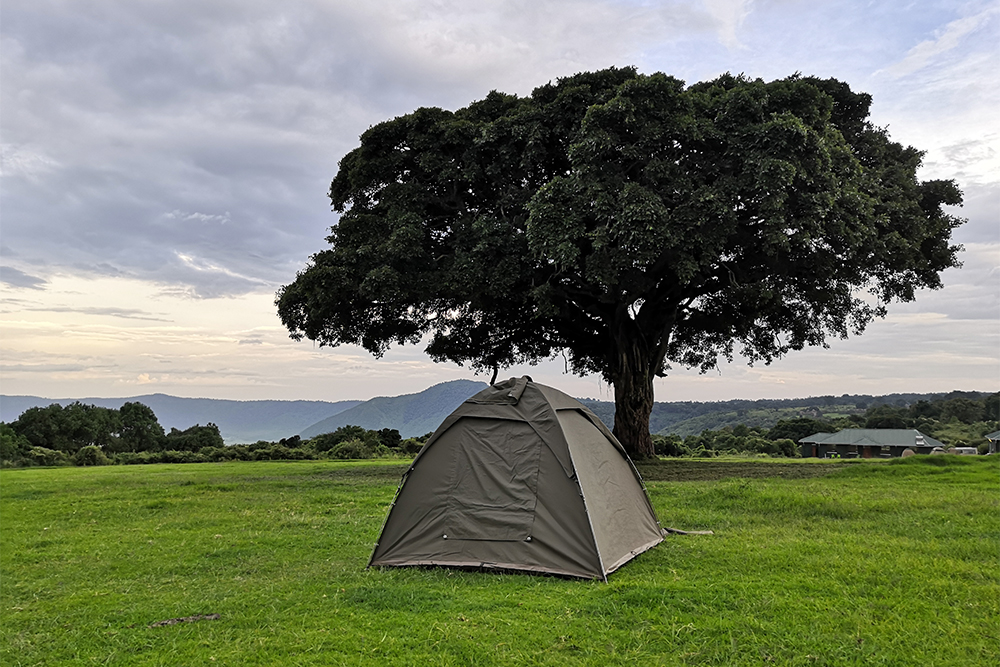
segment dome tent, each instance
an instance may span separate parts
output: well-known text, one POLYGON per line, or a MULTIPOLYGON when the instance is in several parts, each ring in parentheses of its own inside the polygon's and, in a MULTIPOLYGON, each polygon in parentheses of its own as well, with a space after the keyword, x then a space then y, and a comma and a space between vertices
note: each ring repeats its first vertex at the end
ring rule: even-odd
POLYGON ((492 568, 601 579, 662 540, 661 529, 637 471, 611 432, 590 410, 570 396, 524 377, 494 384, 461 404, 433 433, 403 477, 368 566, 435 566, 492 568))

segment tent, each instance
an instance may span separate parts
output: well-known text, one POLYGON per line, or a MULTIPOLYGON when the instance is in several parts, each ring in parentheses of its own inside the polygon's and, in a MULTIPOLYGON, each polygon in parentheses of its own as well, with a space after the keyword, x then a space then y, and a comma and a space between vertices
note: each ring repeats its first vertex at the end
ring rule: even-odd
POLYGON ((430 437, 403 477, 368 566, 444 566, 512 570, 607 580, 607 575, 662 540, 662 532, 638 472, 613 435, 594 413, 569 395, 522 377, 494 384, 461 404, 430 437))

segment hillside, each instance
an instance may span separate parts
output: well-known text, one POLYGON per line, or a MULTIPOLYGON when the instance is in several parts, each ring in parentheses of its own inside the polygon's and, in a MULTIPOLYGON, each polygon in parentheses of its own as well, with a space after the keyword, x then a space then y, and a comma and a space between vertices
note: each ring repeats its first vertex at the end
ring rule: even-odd
MULTIPOLYGON (((939 399, 962 398, 981 399, 987 392, 974 392, 953 391, 936 393, 900 393, 877 396, 863 395, 824 396, 790 399, 737 400, 713 402, 655 402, 650 421, 650 433, 665 435, 674 434, 682 436, 697 434, 707 429, 714 430, 743 423, 749 427, 772 428, 779 420, 800 417, 830 420, 855 414, 861 415, 870 407, 881 405, 906 406, 921 400, 929 401, 939 399)), ((579 399, 609 426, 613 428, 614 418, 614 402, 589 399, 579 399)))
POLYGON ((182 398, 161 394, 151 394, 122 398, 51 399, 34 396, 0 396, 0 421, 11 422, 27 409, 57 403, 64 406, 76 401, 101 407, 119 409, 126 402, 139 402, 151 408, 164 429, 177 428, 182 430, 196 424, 216 423, 226 444, 254 442, 258 440, 277 440, 294 435, 311 424, 358 405, 360 401, 354 400, 335 402, 298 400, 294 401, 264 400, 243 401, 212 399, 182 398))
POLYGON ((373 430, 396 428, 404 438, 418 436, 435 430, 442 421, 464 401, 486 387, 486 383, 467 380, 456 380, 435 385, 419 393, 390 397, 377 397, 318 422, 301 431, 300 435, 305 438, 333 431, 342 426, 354 425, 373 430))
MULTIPOLYGON (((275 441, 297 434, 305 438, 336 430, 340 426, 355 425, 370 429, 395 428, 405 437, 418 436, 435 430, 442 420, 462 402, 485 387, 485 383, 468 380, 456 380, 435 385, 419 393, 375 398, 365 401, 286 401, 270 400, 242 401, 182 398, 159 394, 119 398, 50 399, 33 396, 0 396, 0 421, 12 422, 27 408, 55 403, 66 405, 76 400, 88 404, 117 409, 126 401, 143 403, 152 408, 163 427, 184 429, 195 424, 216 423, 227 444, 255 442, 259 440, 275 441)), ((672 433, 683 436, 740 424, 770 428, 779 420, 803 417, 829 420, 865 412, 867 408, 878 405, 908 405, 918 401, 948 398, 982 398, 985 392, 954 392, 945 393, 822 396, 796 399, 738 400, 715 402, 659 402, 654 405, 650 423, 651 433, 667 435, 672 433)), ((579 399, 612 428, 614 420, 614 402, 583 398, 579 399)))

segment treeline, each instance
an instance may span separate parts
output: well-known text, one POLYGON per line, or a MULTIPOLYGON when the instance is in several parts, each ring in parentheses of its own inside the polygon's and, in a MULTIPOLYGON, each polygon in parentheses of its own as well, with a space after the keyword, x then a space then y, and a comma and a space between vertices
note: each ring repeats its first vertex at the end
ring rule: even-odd
POLYGON ((853 414, 831 419, 803 417, 781 420, 772 428, 738 424, 683 437, 676 434, 652 436, 657 454, 661 456, 695 456, 706 457, 736 453, 778 456, 799 456, 798 440, 820 432, 832 433, 850 428, 895 429, 916 429, 951 446, 976 446, 984 453, 988 446, 982 437, 1000 428, 1000 392, 979 398, 952 396, 935 400, 918 400, 909 404, 892 404, 880 403, 869 407, 861 414, 853 414))
POLYGON ((119 409, 105 408, 76 402, 64 407, 58 404, 27 409, 12 423, 0 423, 0 465, 7 467, 70 465, 88 466, 118 464, 201 462, 235 460, 288 460, 326 458, 357 459, 396 455, 407 456, 416 453, 430 434, 417 438, 402 439, 396 429, 370 431, 354 425, 307 440, 294 436, 274 442, 261 441, 251 444, 226 446, 216 424, 198 425, 182 430, 172 428, 166 433, 152 410, 144 404, 127 402, 119 409))
MULTIPOLYGON (((431 434, 404 440, 397 429, 372 430, 349 425, 304 441, 297 435, 274 442, 268 441, 226 446, 215 423, 165 432, 152 409, 141 403, 125 403, 119 410, 76 403, 64 407, 58 404, 28 409, 10 424, 0 423, 0 467, 201 462, 243 460, 361 459, 390 456, 413 457, 431 434)), ((847 428, 875 428, 916 429, 951 446, 975 446, 985 451, 984 435, 1000 428, 1000 392, 978 398, 952 394, 937 400, 917 400, 909 404, 871 404, 863 413, 824 419, 805 417, 780 420, 771 428, 739 424, 689 435, 652 435, 657 455, 709 457, 725 454, 794 457, 799 455, 798 440, 818 432, 832 433, 847 428)))

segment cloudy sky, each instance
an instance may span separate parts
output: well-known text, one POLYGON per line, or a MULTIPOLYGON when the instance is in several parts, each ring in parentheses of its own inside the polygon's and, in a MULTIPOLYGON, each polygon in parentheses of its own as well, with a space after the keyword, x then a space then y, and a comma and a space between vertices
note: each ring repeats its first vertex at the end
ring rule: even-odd
MULTIPOLYGON (((707 375, 680 371, 657 383, 657 400, 712 400, 906 391, 997 390, 1000 380, 1000 7, 997 1, 907 0, 292 0, 4 0, 0 21, 0 282, 0 392, 55 397, 125 396, 155 392, 212 398, 359 399, 418 391, 436 382, 472 376, 468 369, 430 362, 418 348, 395 349, 379 361, 352 347, 324 348, 288 339, 275 314, 273 296, 323 245, 327 228, 336 222, 325 193, 341 159, 370 125, 425 105, 457 109, 495 89, 520 95, 560 76, 616 65, 668 73, 692 83, 729 71, 769 80, 799 73, 842 79, 874 96, 873 119, 896 140, 927 151, 921 178, 955 178, 965 193, 967 223, 956 233, 965 267, 946 272, 944 290, 920 293, 915 303, 896 305, 863 336, 796 353, 765 368, 733 363, 707 375)), ((574 395, 609 398, 612 392, 597 379, 564 375, 562 360, 508 371, 560 386, 574 395)))

